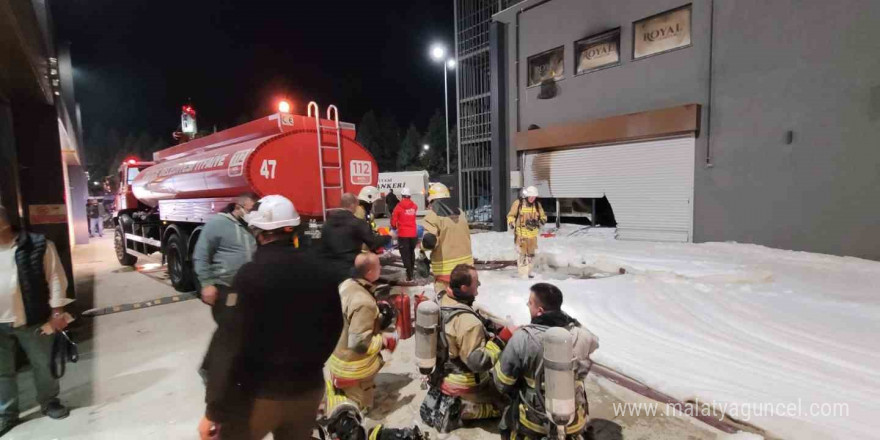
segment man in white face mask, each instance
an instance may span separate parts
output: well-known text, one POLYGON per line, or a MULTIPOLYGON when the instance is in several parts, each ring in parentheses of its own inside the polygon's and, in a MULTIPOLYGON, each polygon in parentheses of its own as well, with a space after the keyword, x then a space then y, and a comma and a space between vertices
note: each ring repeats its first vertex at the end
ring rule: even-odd
POLYGON ((239 268, 244 264, 250 261, 256 248, 256 242, 247 227, 245 217, 252 209, 259 197, 252 193, 245 193, 236 198, 235 203, 213 217, 206 223, 200 235, 193 253, 193 266, 201 287, 202 300, 212 306, 218 298, 223 301, 239 268))
POLYGON ((50 369, 50 361, 53 336, 45 333, 41 328, 47 324, 54 331, 61 331, 68 325, 63 308, 73 300, 66 298, 68 282, 54 244, 42 235, 18 231, 12 224, 7 211, 0 205, 0 436, 5 433, 18 423, 18 393, 15 364, 17 345, 22 347, 32 366, 38 401, 43 413, 54 419, 59 419, 69 416, 69 410, 58 401, 59 381, 52 376, 50 369))

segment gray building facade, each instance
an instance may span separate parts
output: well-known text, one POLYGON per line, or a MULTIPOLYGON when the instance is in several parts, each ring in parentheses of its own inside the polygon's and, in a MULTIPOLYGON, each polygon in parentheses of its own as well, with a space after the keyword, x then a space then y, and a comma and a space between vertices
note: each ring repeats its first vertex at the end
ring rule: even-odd
MULTIPOLYGON (((820 1, 696 0, 526 0, 493 16, 492 35, 493 122, 495 183, 507 183, 494 192, 495 213, 504 210, 516 195, 517 181, 528 181, 527 155, 551 150, 604 147, 611 153, 614 145, 692 136, 693 162, 688 212, 692 212, 691 227, 679 241, 734 241, 797 250, 880 259, 880 105, 880 2, 865 0, 820 1), (690 8, 690 45, 634 60, 634 39, 647 37, 633 30, 639 21, 683 7, 690 8), (619 28, 619 62, 606 68, 575 74, 577 41, 619 28), (561 46, 563 54, 561 73, 544 85, 529 85, 530 59, 561 46), (668 125, 670 115, 684 115, 687 107, 690 122, 668 125), (560 141, 569 133, 574 140, 560 141)), ((614 197, 607 198, 617 214, 614 197)))

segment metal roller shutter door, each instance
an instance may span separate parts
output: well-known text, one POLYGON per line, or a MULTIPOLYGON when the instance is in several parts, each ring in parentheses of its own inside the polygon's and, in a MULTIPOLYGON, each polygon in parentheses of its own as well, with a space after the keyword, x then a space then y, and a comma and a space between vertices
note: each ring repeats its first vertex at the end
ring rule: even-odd
POLYGON ((617 235, 619 239, 692 242, 695 146, 694 137, 686 137, 633 143, 526 154, 523 171, 524 184, 538 187, 541 197, 568 198, 608 198, 617 221, 617 235))

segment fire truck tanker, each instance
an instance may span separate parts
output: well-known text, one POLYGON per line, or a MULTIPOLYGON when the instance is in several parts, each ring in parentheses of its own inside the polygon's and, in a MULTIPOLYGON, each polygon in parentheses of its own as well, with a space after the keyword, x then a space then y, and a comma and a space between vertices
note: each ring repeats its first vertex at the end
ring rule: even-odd
POLYGON ((179 291, 189 291, 197 287, 192 268, 192 252, 204 223, 244 192, 253 192, 259 195, 280 194, 293 201, 303 221, 324 221, 329 210, 339 207, 343 192, 358 193, 364 186, 377 184, 378 176, 377 164, 371 154, 355 140, 355 125, 339 121, 337 107, 330 105, 324 117, 319 116, 318 104, 311 102, 306 116, 281 112, 156 152, 150 162, 127 159, 120 167, 114 242, 117 258, 122 265, 133 266, 139 257, 161 253, 173 285, 179 291))

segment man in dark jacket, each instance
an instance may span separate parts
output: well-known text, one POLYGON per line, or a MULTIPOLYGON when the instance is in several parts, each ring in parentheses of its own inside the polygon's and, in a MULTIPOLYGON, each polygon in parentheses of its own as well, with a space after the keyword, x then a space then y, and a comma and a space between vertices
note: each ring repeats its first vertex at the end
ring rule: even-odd
POLYGON ((261 439, 271 432, 276 440, 309 438, 324 391, 323 365, 334 349, 342 330, 341 305, 337 289, 341 281, 310 248, 297 246, 297 238, 304 229, 292 203, 281 195, 265 196, 248 219, 259 245, 252 261, 241 267, 233 283, 233 293, 227 296, 223 306, 229 309, 237 308, 229 325, 218 327, 219 337, 227 343, 211 351, 206 394, 207 412, 198 427, 202 440, 219 436, 222 440, 261 439))
POLYGON ((321 239, 324 256, 330 259, 339 272, 343 279, 350 277, 355 258, 365 247, 374 252, 389 243, 391 237, 374 234, 369 225, 365 222, 355 217, 354 213, 358 206, 358 199, 352 194, 346 193, 341 196, 341 209, 331 211, 322 229, 321 239))
POLYGON ((63 308, 73 300, 66 298, 67 279, 54 244, 42 235, 18 231, 12 224, 6 210, 0 205, 0 436, 12 429, 19 421, 18 393, 15 358, 18 345, 24 350, 32 366, 38 401, 43 413, 54 419, 60 419, 68 416, 69 410, 58 401, 59 381, 51 375, 50 360, 53 337, 50 333, 63 330, 67 325, 69 318, 63 308))
POLYGON ((397 230, 398 239, 400 254, 406 270, 406 277, 407 281, 412 281, 414 274, 415 252, 418 234, 416 216, 417 218, 418 207, 411 199, 411 194, 409 188, 404 187, 402 191, 402 200, 392 212, 391 226, 397 230))
POLYGON ((400 201, 397 196, 394 192, 392 188, 389 188, 389 193, 385 197, 385 202, 387 211, 389 215, 392 215, 396 207, 400 201))
POLYGON ((103 228, 104 216, 106 212, 103 203, 99 203, 97 199, 90 199, 87 205, 87 215, 89 222, 89 226, 90 238, 92 238, 96 235, 103 238, 103 228))

